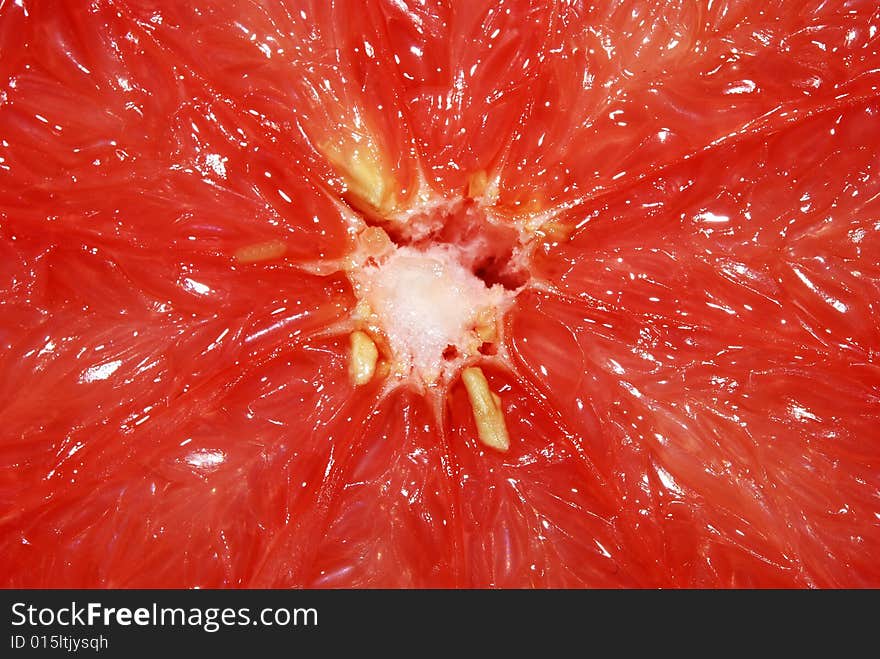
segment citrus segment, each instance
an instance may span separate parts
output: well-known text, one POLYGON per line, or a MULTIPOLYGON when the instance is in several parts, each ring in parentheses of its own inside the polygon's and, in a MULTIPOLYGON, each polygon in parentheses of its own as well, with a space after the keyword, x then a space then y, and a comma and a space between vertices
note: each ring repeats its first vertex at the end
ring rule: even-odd
POLYGON ((307 585, 322 587, 374 587, 384 582, 387 574, 395 572, 397 584, 404 587, 450 587, 459 584, 466 566, 464 559, 456 500, 456 484, 450 473, 449 457, 433 411, 422 396, 399 388, 377 405, 373 415, 360 427, 350 429, 351 467, 342 477, 345 487, 331 503, 309 571, 307 585))
POLYGON ((403 111, 415 136, 428 179, 444 193, 459 192, 466 187, 470 172, 482 170, 489 172, 499 162, 531 103, 530 86, 546 53, 548 32, 555 10, 535 0, 517 0, 501 2, 480 1, 467 3, 441 2, 426 4, 383 1, 379 4, 386 28, 396 76, 399 81, 403 111))
POLYGON ((619 542, 615 523, 619 502, 583 447, 582 440, 529 384, 488 364, 483 369, 490 388, 503 396, 506 427, 511 441, 507 453, 481 446, 465 386, 455 387, 450 398, 449 431, 456 480, 460 485, 461 516, 469 575, 461 585, 505 587, 565 587, 587 582, 596 586, 637 585, 645 578, 639 574, 630 549, 619 542))
POLYGON ((200 2, 183 5, 158 1, 131 3, 125 10, 159 46, 173 53, 177 61, 194 70, 217 95, 237 101, 237 106, 271 135, 274 144, 293 147, 292 160, 310 171, 312 183, 330 187, 364 211, 389 210, 397 197, 405 198, 417 190, 418 174, 405 124, 398 115, 399 80, 386 74, 384 62, 391 61, 380 16, 373 6, 357 2, 332 3, 304 2, 291 6, 254 2, 200 2), (340 13, 359 17, 357 34, 340 28, 336 18, 340 13))
POLYGON ((768 134, 816 113, 873 97, 880 83, 876 8, 872 2, 808 4, 777 2, 757 8, 746 2, 697 5, 690 3, 647 3, 636 1, 559 7, 555 26, 537 72, 527 115, 502 172, 502 203, 513 206, 541 188, 552 207, 623 187, 647 174, 724 142, 734 142, 753 133, 768 134))
MULTIPOLYGON (((742 164, 708 178, 705 167, 718 156, 711 153, 619 194, 605 197, 569 243, 556 246, 543 271, 553 289, 543 298, 520 297, 516 351, 534 373, 545 367, 552 382, 551 350, 531 351, 529 343, 540 340, 522 317, 542 315, 562 320, 570 333, 568 353, 583 355, 586 375, 572 394, 593 404, 612 445, 637 445, 661 488, 686 502, 695 518, 708 520, 713 551, 739 556, 730 586, 768 582, 826 586, 840 584, 849 565, 861 564, 861 549, 874 534, 871 516, 848 518, 848 533, 831 544, 828 534, 804 521, 812 515, 847 514, 858 500, 871 510, 865 491, 850 476, 814 483, 808 492, 795 474, 819 472, 818 464, 832 464, 865 483, 877 480, 864 472, 864 453, 853 454, 849 444, 870 435, 872 371, 853 383, 856 364, 871 358, 865 348, 876 340, 874 315, 856 291, 874 289, 873 267, 853 269, 859 244, 851 236, 873 234, 876 212, 871 183, 866 182, 868 198, 850 194, 854 172, 875 170, 877 155, 861 146, 873 130, 873 104, 815 118, 767 139, 758 165, 747 142, 723 160, 742 164), (841 136, 832 154, 804 148, 804 143, 832 130, 841 136), (841 239, 833 248, 815 236, 837 233, 841 239), (781 441, 799 466, 780 458, 781 441), (832 552, 834 569, 817 564, 832 552), (686 254, 670 245, 693 245, 686 254), (682 187, 679 199, 666 191, 682 187), (766 561, 759 567, 748 555, 766 561), (809 193, 800 185, 807 177, 809 193)), ((878 447, 868 441, 863 447, 873 465, 878 447)))

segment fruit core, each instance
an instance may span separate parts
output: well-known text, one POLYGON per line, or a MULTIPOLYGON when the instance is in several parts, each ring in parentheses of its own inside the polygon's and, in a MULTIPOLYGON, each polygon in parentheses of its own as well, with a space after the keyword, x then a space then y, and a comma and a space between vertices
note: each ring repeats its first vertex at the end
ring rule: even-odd
POLYGON ((355 318, 357 337, 352 339, 352 375, 356 384, 366 383, 379 368, 398 379, 408 379, 420 387, 444 383, 484 355, 495 353, 502 331, 501 320, 517 293, 529 279, 521 235, 516 229, 497 220, 472 199, 437 201, 417 211, 400 213, 388 219, 370 220, 359 236, 348 273, 359 301, 355 318), (365 337, 373 342, 375 349, 365 343, 365 337))

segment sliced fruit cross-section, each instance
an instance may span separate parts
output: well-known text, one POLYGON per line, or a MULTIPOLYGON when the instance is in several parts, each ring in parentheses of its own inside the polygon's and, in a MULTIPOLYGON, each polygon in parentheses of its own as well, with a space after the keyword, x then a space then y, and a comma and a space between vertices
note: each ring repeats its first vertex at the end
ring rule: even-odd
POLYGON ((0 3, 0 502, 0 583, 7 586, 856 587, 880 585, 880 461, 877 347, 880 343, 880 159, 880 19, 875 2, 574 3, 531 0, 399 1, 60 0, 0 3))

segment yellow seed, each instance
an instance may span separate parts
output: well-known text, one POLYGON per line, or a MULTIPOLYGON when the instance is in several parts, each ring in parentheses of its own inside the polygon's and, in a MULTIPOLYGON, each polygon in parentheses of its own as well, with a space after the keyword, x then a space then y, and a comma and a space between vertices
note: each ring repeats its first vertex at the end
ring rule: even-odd
POLYGON ((508 450, 510 442, 501 407, 501 400, 498 395, 490 391, 487 379, 479 367, 469 367, 462 372, 462 380, 468 393, 480 442, 489 447, 503 452, 508 450))
POLYGON ((283 256, 286 251, 286 244, 280 240, 272 240, 267 242, 252 244, 239 248, 234 254, 236 260, 242 263, 251 263, 275 259, 283 256))
POLYGON ((385 159, 383 152, 373 139, 368 137, 356 145, 343 139, 337 142, 330 141, 323 144, 321 150, 342 177, 355 204, 363 208, 381 212, 391 211, 395 204, 394 177, 385 159))
POLYGON ((367 333, 358 330, 351 333, 350 337, 351 353, 351 359, 349 367, 349 372, 352 382, 357 386, 363 385, 369 382, 375 374, 378 357, 378 350, 376 344, 367 333))

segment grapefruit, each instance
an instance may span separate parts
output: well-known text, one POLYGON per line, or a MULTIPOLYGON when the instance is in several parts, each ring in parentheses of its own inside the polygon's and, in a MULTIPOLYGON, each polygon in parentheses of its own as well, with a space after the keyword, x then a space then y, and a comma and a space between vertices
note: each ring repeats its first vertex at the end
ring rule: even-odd
POLYGON ((880 586, 880 393, 878 291, 880 280, 880 15, 875 2, 401 2, 70 0, 48 4, 17 0, 0 4, 0 420, 0 584, 9 587, 862 587, 880 586))

